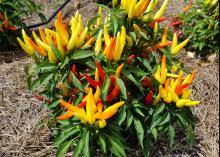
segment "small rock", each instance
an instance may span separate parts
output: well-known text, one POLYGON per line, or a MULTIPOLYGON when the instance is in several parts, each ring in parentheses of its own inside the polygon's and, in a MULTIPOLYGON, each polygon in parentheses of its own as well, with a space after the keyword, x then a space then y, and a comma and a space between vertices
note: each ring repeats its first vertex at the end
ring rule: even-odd
POLYGON ((191 58, 195 58, 195 53, 191 52, 187 52, 187 56, 191 58))

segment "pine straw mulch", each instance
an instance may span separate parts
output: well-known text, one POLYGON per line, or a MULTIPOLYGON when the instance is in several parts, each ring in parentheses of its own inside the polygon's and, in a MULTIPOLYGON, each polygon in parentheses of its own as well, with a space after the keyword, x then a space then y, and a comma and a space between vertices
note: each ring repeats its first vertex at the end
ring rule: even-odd
MULTIPOLYGON (((49 117, 47 112, 35 98, 27 90, 23 68, 24 64, 30 62, 30 58, 26 58, 10 63, 6 63, 0 64, 0 140, 0 157, 12 157, 16 156, 23 157, 55 157, 55 150, 53 149, 51 137, 53 136, 48 126, 49 117)), ((192 109, 196 117, 196 143, 192 150, 188 150, 183 134, 178 134, 174 146, 171 150, 168 150, 166 142, 162 140, 158 143, 153 156, 202 156, 217 157, 219 152, 218 142, 219 144, 219 125, 218 127, 219 117, 218 115, 219 111, 219 97, 218 93, 219 87, 219 68, 218 70, 219 62, 203 66, 198 66, 198 71, 196 79, 194 82, 192 87, 194 92, 192 98, 197 100, 201 100, 201 105, 192 109)), ((195 67, 194 63, 199 63, 194 59, 187 59, 185 55, 185 62, 188 67, 195 67)))

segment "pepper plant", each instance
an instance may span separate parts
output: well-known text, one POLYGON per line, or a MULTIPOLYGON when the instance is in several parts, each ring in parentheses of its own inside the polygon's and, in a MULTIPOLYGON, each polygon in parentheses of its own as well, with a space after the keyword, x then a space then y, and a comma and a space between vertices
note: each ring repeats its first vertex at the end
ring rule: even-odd
POLYGON ((219 52, 219 1, 217 0, 196 0, 196 2, 190 7, 192 7, 189 11, 184 13, 180 15, 179 19, 183 21, 183 24, 179 27, 182 32, 183 36, 187 36, 190 40, 190 45, 189 43, 188 49, 196 52, 196 55, 202 56, 203 57, 214 53, 218 54, 219 52))
POLYGON ((43 20, 45 20, 45 16, 41 13, 42 9, 42 5, 37 4, 32 0, 18 0, 20 1, 14 0, 1 0, 0 3, 0 39, 1 49, 4 49, 9 47, 10 46, 16 46, 17 44, 15 36, 19 35, 19 34, 17 30, 19 28, 24 28, 27 26, 26 25, 23 21, 24 18, 27 17, 31 17, 33 13, 37 13, 39 17, 43 20))
POLYGON ((172 147, 175 136, 175 131, 180 128, 185 134, 188 140, 189 146, 193 146, 195 124, 194 117, 190 110, 190 106, 198 105, 199 101, 190 100, 190 95, 192 91, 189 87, 195 76, 196 70, 189 74, 179 62, 175 56, 188 43, 188 39, 178 44, 178 35, 170 32, 168 27, 163 28, 160 24, 165 18, 162 16, 167 6, 169 1, 165 0, 159 10, 155 10, 158 1, 148 0, 130 0, 129 2, 122 0, 119 4, 113 1, 113 10, 100 4, 97 15, 91 18, 84 27, 82 17, 78 11, 74 15, 69 24, 64 23, 62 17, 62 12, 58 13, 57 20, 55 20, 55 30, 47 29, 39 29, 39 33, 32 32, 33 38, 27 36, 23 30, 23 40, 18 37, 18 41, 25 52, 31 56, 34 62, 25 66, 25 70, 29 89, 34 93, 37 99, 43 101, 44 107, 48 109, 54 122, 56 130, 54 134, 55 140, 54 144, 57 148, 57 157, 64 156, 65 153, 71 152, 73 157, 84 156, 94 156, 98 154, 109 155, 124 157, 128 154, 132 154, 134 143, 141 152, 141 156, 150 156, 158 140, 164 136, 168 136, 169 146, 172 147), (102 13, 103 9, 108 12, 108 16, 104 17, 102 13))

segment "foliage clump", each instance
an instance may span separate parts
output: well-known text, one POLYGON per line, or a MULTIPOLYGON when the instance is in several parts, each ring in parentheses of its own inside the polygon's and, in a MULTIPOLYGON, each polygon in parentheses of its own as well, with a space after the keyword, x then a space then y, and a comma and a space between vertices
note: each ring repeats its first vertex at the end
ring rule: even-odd
POLYGON ((191 9, 186 13, 181 15, 180 17, 183 21, 185 23, 181 26, 181 30, 184 36, 189 38, 190 39, 190 43, 188 46, 189 49, 195 51, 197 55, 202 56, 206 56, 214 53, 218 54, 219 52, 219 4, 218 0, 195 0, 197 1, 193 4, 191 9))

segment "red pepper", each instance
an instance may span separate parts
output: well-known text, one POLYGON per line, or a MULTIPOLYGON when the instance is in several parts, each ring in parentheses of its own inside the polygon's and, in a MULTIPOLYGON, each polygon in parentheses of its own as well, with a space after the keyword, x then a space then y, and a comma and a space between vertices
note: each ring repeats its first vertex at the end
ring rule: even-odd
POLYGON ((146 58, 147 57, 150 50, 149 49, 145 52, 141 53, 141 57, 146 58))
POLYGON ((36 95, 34 96, 37 100, 42 101, 44 100, 43 96, 36 95))
POLYGON ((8 29, 8 19, 6 17, 4 20, 4 28, 7 29, 8 29))
POLYGON ((4 14, 2 13, 0 13, 0 19, 4 19, 4 14))
POLYGON ((78 108, 84 108, 85 107, 87 102, 85 101, 83 102, 81 102, 78 106, 78 108))
POLYGON ((142 86, 145 87, 149 87, 151 83, 151 80, 147 77, 145 77, 142 81, 142 86))
POLYGON ((175 21, 170 23, 169 25, 172 26, 178 26, 182 24, 183 24, 183 22, 179 20, 180 21, 175 21))
POLYGON ((107 94, 106 101, 110 103, 111 102, 116 98, 118 94, 120 89, 118 85, 116 85, 112 92, 108 95, 107 94))
MULTIPOLYGON (((151 48, 147 48, 146 52, 149 53, 152 51, 156 51, 158 49, 163 48, 167 46, 172 45, 172 41, 169 41, 163 44, 157 44, 151 48)), ((144 55, 141 54, 142 58, 143 57, 147 55, 146 54, 142 54, 144 55)))
POLYGON ((99 75, 101 79, 101 84, 103 84, 105 79, 105 73, 102 68, 99 62, 97 60, 96 62, 96 66, 98 70, 99 75))
POLYGON ((153 29, 155 26, 156 21, 158 23, 159 23, 167 19, 167 17, 162 17, 154 21, 150 22, 148 26, 153 29))
POLYGON ((132 64, 132 59, 136 58, 135 57, 135 55, 133 54, 128 57, 128 61, 126 61, 130 64, 132 64))
POLYGON ((92 79, 89 75, 85 74, 84 75, 89 83, 89 84, 95 88, 98 86, 101 87, 101 84, 98 82, 92 79))
POLYGON ((184 89, 189 87, 189 84, 187 82, 186 84, 180 85, 177 86, 175 90, 175 92, 178 96, 179 95, 183 92, 184 89))
POLYGON ((108 89, 108 92, 112 91, 116 80, 114 76, 115 75, 110 75, 110 85, 108 89))
POLYGON ((157 44, 151 49, 154 51, 160 48, 163 48, 167 46, 172 45, 172 41, 169 41, 163 44, 157 44))
POLYGON ((153 97, 153 91, 150 90, 148 94, 145 98, 145 105, 148 105, 152 103, 153 97))
POLYGON ((9 25, 8 30, 14 31, 18 29, 12 26, 10 26, 9 25))
POLYGON ((73 64, 71 70, 75 75, 77 75, 77 71, 76 66, 77 65, 73 64))

